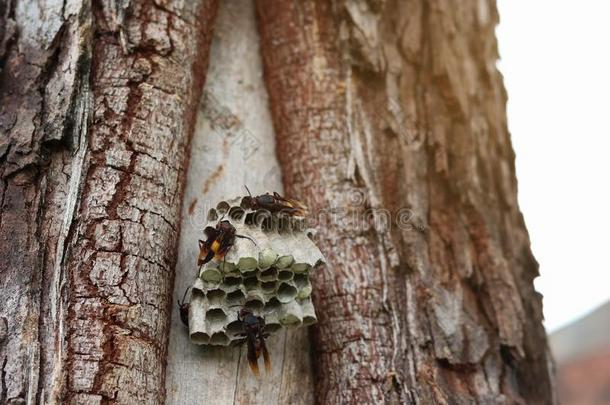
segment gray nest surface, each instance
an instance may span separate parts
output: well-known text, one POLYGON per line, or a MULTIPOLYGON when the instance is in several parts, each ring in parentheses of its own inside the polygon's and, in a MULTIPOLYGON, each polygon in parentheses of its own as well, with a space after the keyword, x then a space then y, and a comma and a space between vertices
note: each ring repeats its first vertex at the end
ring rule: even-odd
POLYGON ((311 298, 312 287, 309 278, 310 272, 324 262, 324 257, 309 236, 304 218, 272 213, 262 210, 255 211, 243 206, 241 198, 221 202, 207 214, 208 226, 215 227, 220 219, 229 220, 236 229, 236 233, 250 238, 257 243, 239 237, 220 263, 213 260, 202 267, 192 289, 189 313, 189 334, 192 342, 202 345, 226 346, 241 341, 242 325, 238 318, 239 310, 244 306, 265 319, 265 332, 273 333, 284 327, 294 327, 311 325, 317 321, 314 307, 311 298))

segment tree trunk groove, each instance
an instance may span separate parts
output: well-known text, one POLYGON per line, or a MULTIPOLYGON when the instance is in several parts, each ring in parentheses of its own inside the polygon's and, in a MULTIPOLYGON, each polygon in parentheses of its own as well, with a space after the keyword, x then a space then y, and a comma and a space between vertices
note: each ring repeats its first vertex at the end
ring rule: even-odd
MULTIPOLYGON (((208 211, 224 198, 231 198, 246 193, 244 184, 256 195, 272 189, 282 193, 281 174, 276 156, 274 134, 263 76, 254 3, 242 0, 223 0, 219 5, 210 53, 210 64, 194 132, 182 211, 182 219, 174 293, 175 300, 182 297, 186 288, 192 284, 197 273, 196 259, 199 254, 197 240, 201 238, 208 211)), ((176 304, 172 316, 166 384, 166 405, 201 404, 311 404, 313 400, 313 382, 307 328, 277 332, 267 340, 272 364, 272 373, 256 380, 248 367, 246 347, 232 348, 198 347, 190 341, 187 330, 180 319, 176 304)))
POLYGON ((496 62, 498 57, 494 29, 498 19, 494 1, 392 0, 271 0, 191 1, 79 0, 63 1, 0 0, 0 353, 0 404, 41 403, 95 404, 282 403, 555 404, 552 365, 542 324, 541 298, 532 285, 538 271, 518 204, 513 152, 506 123, 506 96, 496 62), (198 348, 189 343, 174 305, 194 276, 195 248, 207 204, 243 193, 243 183, 257 193, 283 189, 287 194, 307 201, 328 266, 315 274, 314 294, 319 324, 309 330, 283 332, 270 339, 274 372, 257 382, 249 373, 241 350, 198 348), (201 94, 210 56, 210 80, 201 94), (219 6, 218 29, 213 27, 219 6))

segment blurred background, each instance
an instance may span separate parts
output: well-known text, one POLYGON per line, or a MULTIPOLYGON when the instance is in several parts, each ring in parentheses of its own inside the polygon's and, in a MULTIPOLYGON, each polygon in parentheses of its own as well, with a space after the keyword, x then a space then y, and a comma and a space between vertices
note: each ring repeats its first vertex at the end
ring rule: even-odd
POLYGON ((498 0, 500 23, 497 32, 501 60, 498 65, 503 74, 509 98, 508 109, 509 126, 515 151, 520 204, 530 235, 533 251, 540 265, 541 276, 536 280, 536 288, 543 296, 545 323, 557 364, 560 399, 563 404, 610 404, 610 239, 608 235, 610 228, 610 80, 610 2, 601 0, 566 1, 540 0, 534 2, 498 0))

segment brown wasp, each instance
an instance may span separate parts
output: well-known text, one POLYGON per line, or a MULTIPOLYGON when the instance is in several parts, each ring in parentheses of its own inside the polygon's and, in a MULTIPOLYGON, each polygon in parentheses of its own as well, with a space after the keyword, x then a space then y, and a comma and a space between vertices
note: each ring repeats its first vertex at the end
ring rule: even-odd
POLYGON ((307 206, 298 200, 285 198, 281 196, 275 191, 272 195, 268 193, 254 197, 246 185, 245 187, 248 192, 249 196, 244 197, 242 201, 245 206, 253 210, 264 209, 270 212, 283 212, 293 216, 303 217, 307 215, 308 211, 307 206))
POLYGON ((251 241, 256 244, 250 237, 236 234, 236 228, 227 220, 221 220, 216 225, 215 227, 209 226, 204 229, 204 233, 206 237, 205 241, 199 239, 199 245, 200 251, 198 259, 198 266, 201 266, 214 258, 218 260, 224 257, 229 250, 234 244, 236 238, 243 238, 251 241))
POLYGON ((247 357, 249 365, 253 373, 256 377, 260 376, 258 365, 258 360, 262 352, 266 373, 271 373, 271 363, 269 354, 264 340, 270 335, 268 333, 264 333, 265 322, 262 317, 254 315, 250 309, 242 307, 238 315, 238 320, 242 322, 244 332, 240 336, 244 336, 247 344, 247 357))

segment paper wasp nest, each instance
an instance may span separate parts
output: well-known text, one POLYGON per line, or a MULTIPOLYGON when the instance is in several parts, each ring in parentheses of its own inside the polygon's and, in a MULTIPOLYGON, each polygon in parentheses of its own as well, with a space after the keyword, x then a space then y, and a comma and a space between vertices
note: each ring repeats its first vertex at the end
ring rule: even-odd
POLYGON ((237 316, 242 306, 250 308, 255 314, 264 317, 266 332, 272 333, 284 327, 309 326, 317 321, 310 295, 312 291, 309 275, 312 270, 324 261, 323 255, 307 234, 303 218, 280 215, 263 210, 255 211, 244 207, 240 199, 219 202, 216 208, 209 210, 206 224, 213 227, 222 219, 229 220, 236 229, 236 233, 250 238, 257 243, 238 237, 222 262, 210 261, 202 267, 192 289, 189 312, 189 334, 192 342, 197 344, 226 346, 241 340, 242 325, 237 316))

